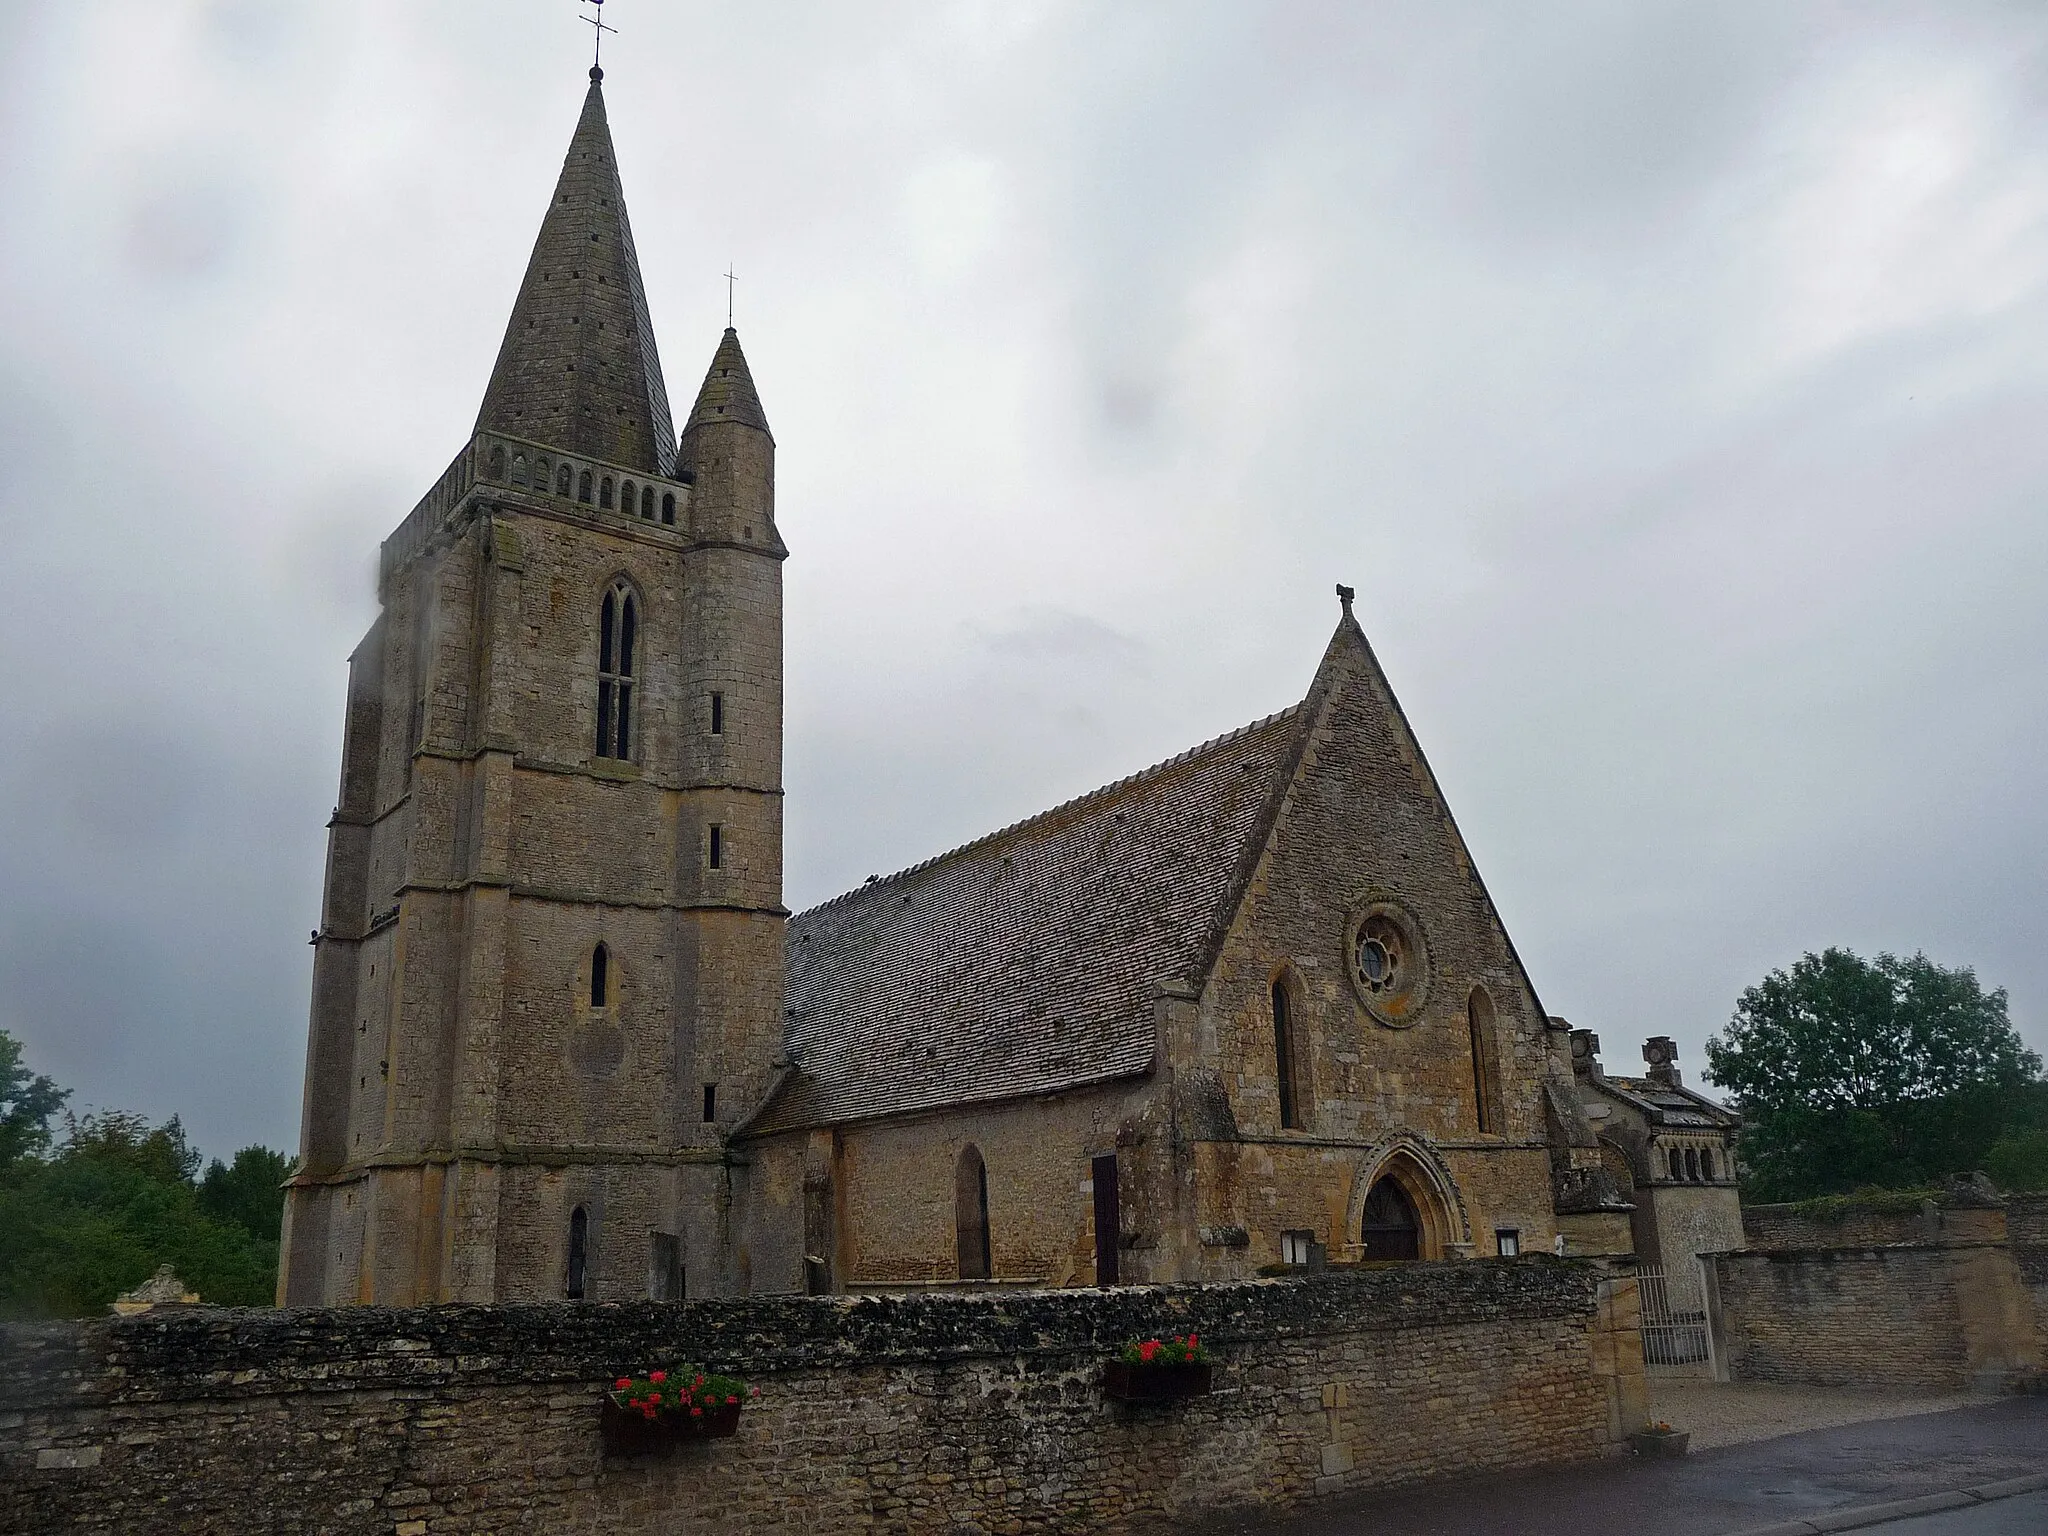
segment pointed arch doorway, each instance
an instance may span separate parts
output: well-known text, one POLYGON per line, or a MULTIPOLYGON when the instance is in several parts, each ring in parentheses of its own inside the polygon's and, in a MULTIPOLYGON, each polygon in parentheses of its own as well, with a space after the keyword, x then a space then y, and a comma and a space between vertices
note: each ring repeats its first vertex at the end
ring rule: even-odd
POLYGON ((1415 1260, 1421 1257, 1421 1221, 1413 1202, 1398 1179, 1386 1173, 1375 1182, 1367 1196, 1361 1227, 1363 1257, 1367 1260, 1415 1260))
POLYGON ((1440 1157, 1424 1139, 1404 1131, 1389 1138, 1363 1160, 1353 1185, 1348 1215, 1348 1250, 1365 1261, 1434 1261, 1470 1253, 1470 1239, 1463 1201, 1440 1157))

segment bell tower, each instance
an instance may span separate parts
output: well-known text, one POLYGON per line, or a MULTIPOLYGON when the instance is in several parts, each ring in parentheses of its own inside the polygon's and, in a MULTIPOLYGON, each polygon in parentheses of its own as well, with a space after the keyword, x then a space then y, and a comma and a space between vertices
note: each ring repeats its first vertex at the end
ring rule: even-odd
POLYGON ((604 107, 596 68, 468 443, 381 549, 378 617, 351 658, 342 770, 316 947, 300 1163, 288 1195, 278 1297, 283 1305, 672 1297, 787 1284, 749 1259, 745 1170, 728 1149, 727 1134, 760 1104, 781 1039, 783 973, 781 540, 774 520, 773 440, 735 331, 725 331, 678 447, 604 107))

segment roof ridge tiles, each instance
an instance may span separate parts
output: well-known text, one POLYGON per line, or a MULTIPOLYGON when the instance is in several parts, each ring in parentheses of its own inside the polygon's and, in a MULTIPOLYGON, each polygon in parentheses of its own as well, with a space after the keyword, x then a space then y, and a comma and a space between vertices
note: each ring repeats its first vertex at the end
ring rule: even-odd
POLYGON ((792 922, 820 913, 971 852, 1089 802, 1104 798, 1185 762, 1204 755, 1299 712, 1304 705, 1298 701, 1268 715, 1218 735, 1114 781, 1085 792, 884 876, 877 876, 793 915, 792 922))

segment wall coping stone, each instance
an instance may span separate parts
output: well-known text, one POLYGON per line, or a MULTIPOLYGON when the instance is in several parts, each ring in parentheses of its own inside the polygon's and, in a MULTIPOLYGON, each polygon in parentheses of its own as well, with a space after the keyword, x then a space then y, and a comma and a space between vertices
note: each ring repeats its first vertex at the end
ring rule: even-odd
POLYGON ((0 1411, 342 1391, 430 1391, 443 1387, 555 1381, 596 1384, 652 1365, 701 1363, 747 1376, 876 1365, 1095 1353, 1107 1357, 1131 1338, 1196 1332, 1218 1346, 1341 1333, 1414 1330, 1541 1317, 1593 1316, 1602 1274, 1591 1261, 1533 1255, 1515 1259, 1410 1264, 1238 1282, 981 1294, 933 1293, 658 1302, 300 1309, 194 1309, 121 1318, 0 1325, 0 1411))

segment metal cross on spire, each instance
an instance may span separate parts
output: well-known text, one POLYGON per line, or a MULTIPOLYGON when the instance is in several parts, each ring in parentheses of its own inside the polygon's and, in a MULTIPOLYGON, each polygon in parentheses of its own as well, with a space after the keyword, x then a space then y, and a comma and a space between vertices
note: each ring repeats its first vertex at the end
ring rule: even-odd
POLYGON ((734 298, 734 286, 736 282, 736 273, 732 270, 732 265, 729 261, 728 271, 723 275, 728 284, 728 329, 732 328, 733 322, 734 298))
POLYGON ((607 31, 616 34, 617 30, 602 21, 602 6, 605 0, 580 0, 580 3, 594 7, 593 13, 582 18, 595 28, 593 60, 593 71, 597 70, 601 65, 601 55, 602 37, 607 31))

